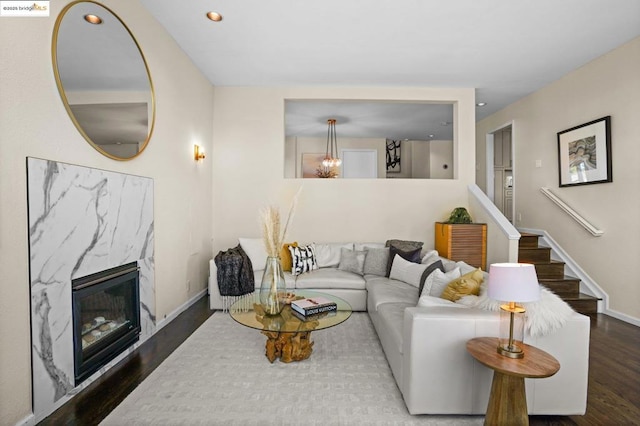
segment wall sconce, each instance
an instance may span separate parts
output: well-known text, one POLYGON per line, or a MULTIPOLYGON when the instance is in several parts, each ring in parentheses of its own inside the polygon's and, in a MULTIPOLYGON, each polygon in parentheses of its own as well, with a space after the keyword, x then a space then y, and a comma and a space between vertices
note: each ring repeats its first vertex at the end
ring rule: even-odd
POLYGON ((194 157, 195 161, 198 161, 204 159, 205 157, 204 151, 201 149, 199 145, 195 144, 194 147, 194 157))

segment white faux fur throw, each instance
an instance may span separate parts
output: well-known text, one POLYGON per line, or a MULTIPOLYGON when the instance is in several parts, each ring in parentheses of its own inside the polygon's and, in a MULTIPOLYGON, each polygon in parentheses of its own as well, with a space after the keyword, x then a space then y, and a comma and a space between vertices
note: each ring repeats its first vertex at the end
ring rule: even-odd
MULTIPOLYGON (((521 304, 526 309, 525 316, 525 332, 527 332, 532 336, 545 336, 563 327, 567 320, 574 312, 572 308, 564 301, 555 294, 544 287, 540 286, 540 300, 536 302, 526 303, 521 304)), ((487 297, 486 286, 482 286, 480 296, 469 295, 464 296, 456 302, 467 306, 490 311, 499 311, 499 307, 502 302, 487 297)))

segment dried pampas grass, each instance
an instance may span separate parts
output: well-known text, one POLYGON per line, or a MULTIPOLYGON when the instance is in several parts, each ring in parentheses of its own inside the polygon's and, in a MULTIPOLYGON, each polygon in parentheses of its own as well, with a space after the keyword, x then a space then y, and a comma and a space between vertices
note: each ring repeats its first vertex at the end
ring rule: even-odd
POLYGON ((282 246, 287 234, 288 228, 294 215, 299 195, 303 187, 300 187, 293 200, 288 214, 282 234, 280 234, 281 224, 281 220, 279 210, 274 206, 268 206, 261 210, 260 215, 262 228, 263 240, 267 253, 269 257, 278 257, 282 246))

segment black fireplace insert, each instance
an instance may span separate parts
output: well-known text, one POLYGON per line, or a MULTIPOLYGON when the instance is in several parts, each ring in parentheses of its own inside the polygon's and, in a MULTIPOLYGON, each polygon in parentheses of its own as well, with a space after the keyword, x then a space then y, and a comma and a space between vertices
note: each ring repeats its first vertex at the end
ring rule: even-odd
POLYGON ((139 271, 136 261, 118 267, 73 280, 72 287, 75 382, 76 386, 137 341, 141 330, 140 323, 139 271))

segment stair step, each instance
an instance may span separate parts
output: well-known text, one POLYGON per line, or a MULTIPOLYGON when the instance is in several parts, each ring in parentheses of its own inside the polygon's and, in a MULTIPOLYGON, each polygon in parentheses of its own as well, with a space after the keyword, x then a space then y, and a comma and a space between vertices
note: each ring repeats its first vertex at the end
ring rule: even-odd
POLYGON ((540 235, 528 233, 521 233, 521 236, 519 242, 519 247, 522 248, 537 248, 538 246, 538 240, 540 236, 540 235))
POLYGON ((551 248, 547 247, 543 247, 527 248, 519 247, 518 258, 519 263, 549 263, 551 259, 551 248))
POLYGON ((580 284, 580 280, 577 278, 565 276, 564 278, 550 279, 539 279, 540 284, 547 288, 556 294, 561 296, 566 295, 571 295, 575 296, 579 294, 580 284))
POLYGON ((580 293, 576 296, 561 297, 566 302, 577 312, 588 315, 597 313, 597 305, 600 298, 580 293))
POLYGON ((548 263, 534 263, 538 279, 560 279, 564 278, 564 269, 565 263, 553 260, 548 263))

